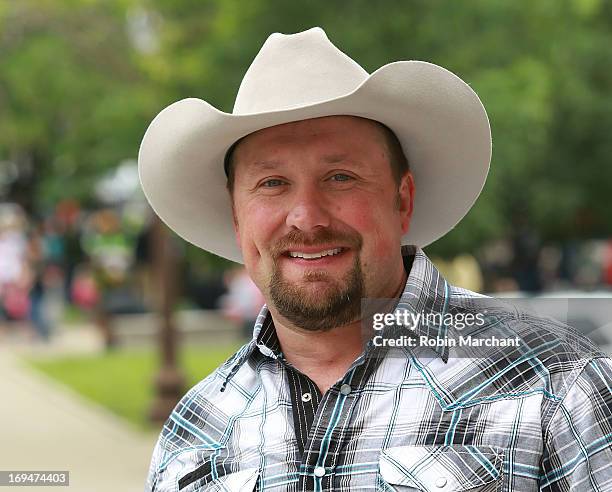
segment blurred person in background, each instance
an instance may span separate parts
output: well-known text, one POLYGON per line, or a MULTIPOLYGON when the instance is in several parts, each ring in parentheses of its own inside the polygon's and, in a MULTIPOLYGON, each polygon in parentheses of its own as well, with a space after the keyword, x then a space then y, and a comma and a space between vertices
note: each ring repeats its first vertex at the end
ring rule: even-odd
POLYGON ((63 237, 63 280, 64 298, 65 302, 69 304, 73 303, 72 294, 72 288, 77 269, 84 259, 83 249, 81 243, 81 212, 80 205, 75 200, 64 200, 57 205, 56 210, 56 214, 59 225, 60 224, 63 237))
POLYGON ((42 221, 41 241, 42 239, 48 265, 54 276, 59 280, 63 278, 64 274, 65 250, 65 241, 61 225, 55 215, 50 215, 42 221))
POLYGON ((151 213, 148 213, 140 229, 137 233, 134 243, 134 278, 140 302, 144 308, 155 305, 155 291, 154 293, 155 279, 153 269, 154 254, 152 246, 154 239, 154 221, 151 213))
POLYGON ((612 289, 612 239, 606 240, 604 255, 603 275, 605 286, 612 289))
POLYGON ((50 335, 50 323, 45 310, 45 276, 48 261, 44 245, 43 226, 39 224, 34 223, 29 236, 28 251, 29 291, 30 299, 30 318, 33 326, 39 339, 45 342, 49 341, 50 335))
POLYGON ((511 264, 511 270, 517 283, 519 290, 530 293, 538 292, 542 289, 542 285, 538 265, 541 246, 539 237, 536 231, 533 230, 524 215, 516 215, 514 219, 513 252, 514 253, 511 264))
POLYGON ((90 221, 90 226, 83 240, 84 248, 90 260, 97 288, 97 295, 96 322, 103 336, 106 349, 113 349, 116 345, 117 341, 112 325, 113 305, 122 300, 116 297, 122 295, 119 289, 127 282, 133 261, 134 248, 130 237, 122 230, 121 219, 118 213, 111 209, 103 209, 93 214, 90 221))
POLYGON ((261 292, 244 268, 240 267, 226 271, 224 278, 225 283, 227 287, 227 293, 221 297, 219 301, 223 314, 230 319, 238 323, 241 328, 241 335, 248 340, 251 337, 254 324, 260 311, 265 302, 261 292))
POLYGON ((28 244, 26 233, 27 220, 21 208, 13 204, 0 204, 0 311, 7 320, 19 320, 27 318, 29 311, 28 286, 28 244))

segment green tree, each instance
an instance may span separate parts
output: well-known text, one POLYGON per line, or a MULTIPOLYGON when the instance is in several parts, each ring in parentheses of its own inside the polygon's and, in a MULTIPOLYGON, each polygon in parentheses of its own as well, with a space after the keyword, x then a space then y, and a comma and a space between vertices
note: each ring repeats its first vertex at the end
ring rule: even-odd
POLYGON ((16 2, 1 0, 0 5, 0 133, 0 161, 17 168, 19 179, 13 186, 12 197, 22 202, 29 210, 43 208, 62 198, 72 197, 91 202, 93 181, 103 172, 116 165, 123 159, 135 156, 144 121, 153 113, 160 99, 138 69, 137 54, 129 41, 124 20, 130 3, 118 1, 83 1, 27 0, 16 2))

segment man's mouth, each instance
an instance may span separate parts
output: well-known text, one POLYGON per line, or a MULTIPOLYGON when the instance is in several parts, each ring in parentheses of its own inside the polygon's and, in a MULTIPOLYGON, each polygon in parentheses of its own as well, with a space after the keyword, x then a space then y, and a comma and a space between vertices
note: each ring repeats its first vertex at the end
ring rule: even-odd
POLYGON ((341 253, 345 248, 338 247, 340 248, 335 248, 327 249, 316 252, 309 252, 297 250, 293 251, 288 251, 286 254, 292 258, 301 258, 307 260, 312 260, 321 258, 329 256, 333 256, 341 253))

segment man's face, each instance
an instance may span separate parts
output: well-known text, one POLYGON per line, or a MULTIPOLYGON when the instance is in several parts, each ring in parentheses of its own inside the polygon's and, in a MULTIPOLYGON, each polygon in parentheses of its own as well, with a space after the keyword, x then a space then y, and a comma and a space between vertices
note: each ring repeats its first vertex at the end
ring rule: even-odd
POLYGON ((244 138, 234 151, 235 172, 233 194, 236 237, 249 273, 266 298, 269 306, 296 326, 310 331, 331 329, 359 320, 362 297, 393 297, 403 276, 400 246, 401 236, 408 230, 414 189, 411 173, 406 173, 399 186, 393 176, 387 147, 381 127, 370 120, 348 116, 332 116, 284 124, 258 131, 244 138))

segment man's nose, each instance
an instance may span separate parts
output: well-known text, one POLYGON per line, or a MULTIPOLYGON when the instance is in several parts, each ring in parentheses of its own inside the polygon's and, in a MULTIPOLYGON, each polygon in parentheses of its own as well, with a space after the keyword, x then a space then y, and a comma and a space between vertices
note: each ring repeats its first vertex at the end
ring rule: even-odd
POLYGON ((330 218, 325 199, 318 193, 311 189, 303 190, 297 195, 293 199, 287 216, 286 223, 290 228, 296 228, 308 232, 318 227, 328 227, 330 224, 330 218))

